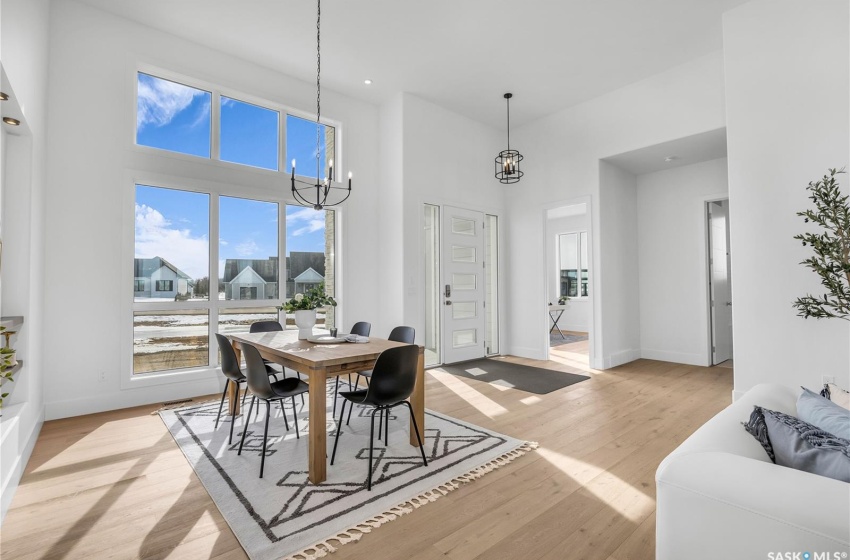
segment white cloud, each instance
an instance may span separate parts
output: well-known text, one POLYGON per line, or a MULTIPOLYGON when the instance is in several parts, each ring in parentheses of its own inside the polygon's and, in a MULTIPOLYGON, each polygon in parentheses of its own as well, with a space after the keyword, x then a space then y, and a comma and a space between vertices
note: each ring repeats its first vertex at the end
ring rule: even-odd
POLYGON ((304 208, 287 214, 287 223, 302 225, 290 233, 293 237, 325 229, 325 213, 322 209, 318 211, 311 208, 304 208))
MULTIPOLYGON (((141 130, 145 125, 150 124, 157 126, 162 126, 170 123, 175 116, 190 105, 195 96, 208 94, 206 92, 173 82, 159 79, 145 79, 138 82, 137 128, 141 130)), ((209 114, 209 104, 207 103, 203 113, 209 114)))
POLYGON ((144 204, 135 204, 135 258, 147 258, 160 257, 166 259, 192 278, 200 278, 208 275, 208 240, 206 236, 193 236, 189 229, 178 229, 157 210, 144 204))
POLYGON ((252 240, 248 240, 235 246, 235 250, 237 254, 241 257, 249 257, 256 254, 259 249, 258 245, 252 240))

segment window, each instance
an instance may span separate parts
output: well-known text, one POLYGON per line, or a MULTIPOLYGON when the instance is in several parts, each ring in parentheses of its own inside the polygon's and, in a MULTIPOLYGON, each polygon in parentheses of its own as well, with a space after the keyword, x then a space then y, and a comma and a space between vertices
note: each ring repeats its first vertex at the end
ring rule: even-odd
MULTIPOLYGON (((273 202, 136 184, 135 219, 133 373, 137 374, 184 368, 210 367, 219 359, 213 333, 246 331, 251 323, 260 320, 283 320, 294 329, 294 317, 281 318, 276 308, 283 299, 323 284, 329 294, 334 295, 335 217, 334 211, 321 211, 273 202), (285 263, 279 262, 280 219, 286 219, 287 253, 285 263), (219 231, 217 260, 211 260, 210 231, 219 231), (284 270, 287 274, 285 286, 280 286, 279 279, 284 270), (218 206, 219 212, 210 216, 210 209, 218 206), (150 293, 138 288, 152 288, 150 293)), ((318 312, 319 324, 331 327, 334 323, 334 309, 318 312)))
POLYGON ((212 96, 210 92, 188 86, 139 72, 137 79, 137 111, 136 142, 140 145, 208 158, 211 152, 211 123, 210 108, 212 96))
POLYGON ((279 112, 222 96, 220 111, 220 160, 273 170, 278 170, 279 139, 279 112))
MULTIPOLYGON (((292 159, 297 160, 297 174, 315 178, 317 171, 323 178, 332 175, 331 169, 336 150, 336 127, 284 113, 284 108, 275 109, 271 102, 260 105, 243 101, 220 93, 162 78, 143 72, 137 73, 136 144, 143 146, 274 171, 290 173, 292 159), (282 170, 279 159, 282 138, 286 139, 286 165, 282 170), (212 137, 212 114, 218 115, 217 137, 212 137), (317 134, 320 146, 316 154, 317 134)), ((339 179, 339 162, 335 162, 333 177, 339 179)))
POLYGON ((588 297, 588 259, 587 232, 577 232, 575 233, 559 234, 558 240, 559 295, 571 297, 588 297))
MULTIPOLYGON (((296 117, 292 115, 287 115, 286 122, 286 172, 291 173, 291 161, 296 159, 296 174, 315 178, 316 168, 316 154, 317 126, 316 122, 296 117)), ((335 130, 332 126, 318 125, 319 143, 319 160, 320 174, 323 178, 328 175, 329 162, 335 158, 335 130)))
MULTIPOLYGON (((310 289, 323 286, 328 295, 334 296, 335 245, 335 215, 333 210, 318 210, 289 204, 286 208, 286 275, 285 299, 293 298, 296 293, 303 293, 310 289)), ((317 310, 317 325, 332 328, 335 324, 335 308, 329 307, 317 310)), ((294 328, 294 315, 287 315, 286 322, 288 328, 294 328)))
POLYGON ((156 280, 156 291, 163 292, 169 292, 173 291, 173 280, 156 280))

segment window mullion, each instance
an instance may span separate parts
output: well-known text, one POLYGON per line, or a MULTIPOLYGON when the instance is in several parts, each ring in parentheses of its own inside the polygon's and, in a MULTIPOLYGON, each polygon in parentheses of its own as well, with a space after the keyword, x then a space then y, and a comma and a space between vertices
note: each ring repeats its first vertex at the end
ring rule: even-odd
POLYGON ((212 92, 211 119, 211 158, 214 160, 220 160, 220 136, 221 96, 219 92, 215 90, 212 92))

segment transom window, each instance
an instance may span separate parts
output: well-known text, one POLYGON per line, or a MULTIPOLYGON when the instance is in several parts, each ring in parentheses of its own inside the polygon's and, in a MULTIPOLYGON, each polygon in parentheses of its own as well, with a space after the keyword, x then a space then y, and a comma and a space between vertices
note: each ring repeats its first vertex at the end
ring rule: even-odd
POLYGON ((275 171, 291 172, 291 160, 297 160, 296 173, 309 177, 316 176, 316 144, 317 128, 320 140, 318 171, 322 177, 326 176, 336 151, 336 131, 334 127, 286 113, 285 109, 272 103, 252 103, 223 94, 213 89, 207 90, 142 72, 137 72, 136 145, 275 171), (286 145, 285 166, 281 168, 280 161, 281 145, 286 145), (218 130, 218 136, 213 136, 213 130, 218 130), (214 126, 214 117, 219 125, 214 126))

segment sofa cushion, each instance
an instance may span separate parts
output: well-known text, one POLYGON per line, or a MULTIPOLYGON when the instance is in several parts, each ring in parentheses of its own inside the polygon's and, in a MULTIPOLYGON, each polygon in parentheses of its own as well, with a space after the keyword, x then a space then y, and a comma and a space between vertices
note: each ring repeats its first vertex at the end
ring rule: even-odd
POLYGON ((745 424, 745 429, 761 443, 770 458, 778 465, 796 469, 850 483, 850 440, 839 438, 793 416, 755 406, 749 422, 745 424))
POLYGON ((806 422, 840 438, 850 440, 850 411, 823 397, 803 387, 803 391, 797 401, 797 417, 806 422))
POLYGON ((850 392, 832 383, 826 383, 820 396, 823 396, 839 406, 846 409, 850 409, 850 392))

